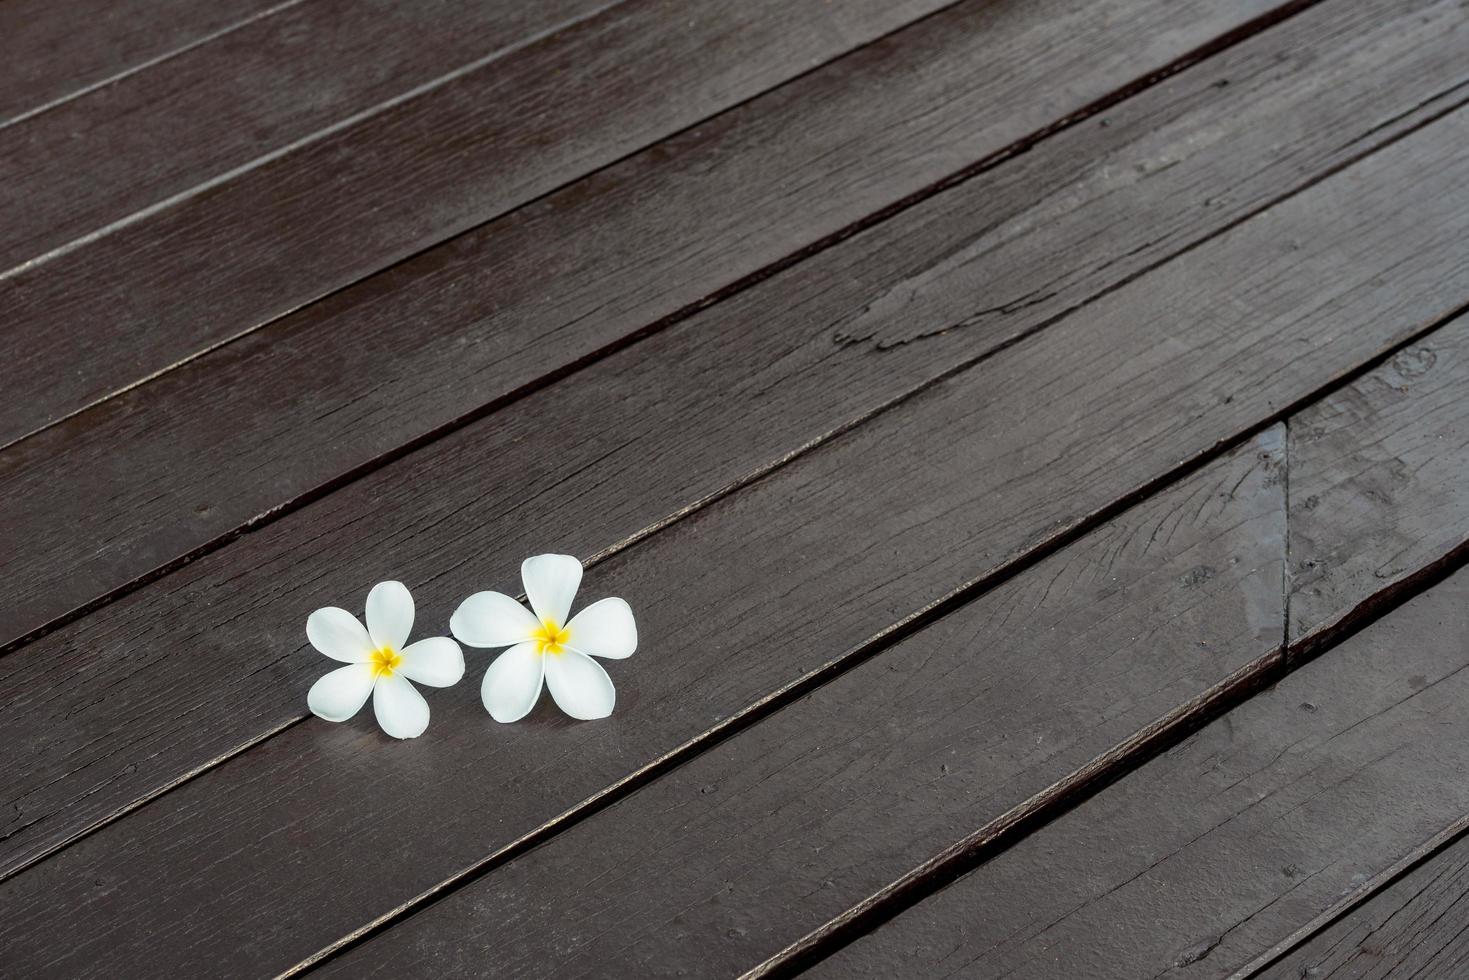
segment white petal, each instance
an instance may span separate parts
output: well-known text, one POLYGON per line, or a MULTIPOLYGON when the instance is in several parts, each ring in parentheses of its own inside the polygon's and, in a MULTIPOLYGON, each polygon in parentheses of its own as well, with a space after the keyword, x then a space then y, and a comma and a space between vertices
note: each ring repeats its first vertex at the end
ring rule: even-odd
POLYGON ((497 657, 486 671, 482 685, 482 700, 488 712, 497 722, 508 723, 520 720, 531 710, 539 696, 542 684, 543 658, 534 644, 524 643, 512 647, 497 657))
POLYGON ((315 611, 308 617, 307 633, 310 644, 320 652, 334 659, 349 663, 361 663, 370 659, 374 648, 368 632, 351 613, 336 607, 326 607, 315 611))
POLYGON ((522 578, 527 597, 537 617, 543 621, 550 620, 559 625, 565 625, 573 601, 581 580, 583 570, 580 561, 571 556, 547 554, 527 558, 522 565, 522 578))
POLYGON ((476 593, 465 599, 451 617, 450 624, 451 632, 461 642, 472 647, 503 647, 523 642, 540 629, 540 624, 528 609, 515 600, 501 593, 488 591, 476 593))
POLYGON ((413 738, 421 735, 428 725, 429 709, 425 700, 401 672, 378 677, 374 687, 373 701, 374 711, 379 724, 388 735, 400 739, 413 738))
POLYGON ((545 656, 545 673, 546 683, 557 705, 571 717, 581 720, 592 720, 607 717, 612 712, 615 702, 615 690, 610 679, 601 666, 588 657, 573 651, 568 651, 562 654, 545 656))
POLYGON ((446 687, 457 683, 464 674, 465 664, 462 652, 454 641, 444 636, 420 640, 401 650, 402 661, 398 670, 411 680, 434 687, 446 687))
POLYGON ((577 614, 566 627, 570 635, 568 644, 571 648, 584 654, 610 659, 623 659, 631 655, 637 648, 637 631, 632 612, 628 604, 622 598, 607 598, 592 604, 577 614))
POLYGON ((366 606, 366 623, 372 640, 377 648, 390 648, 396 651, 402 651, 406 645, 414 620, 414 604, 408 589, 401 583, 394 580, 376 584, 369 594, 366 606))
POLYGON ((318 679, 308 692, 308 706, 313 713, 327 721, 340 722, 347 720, 357 713, 373 690, 375 673, 371 664, 359 663, 335 669, 318 679))

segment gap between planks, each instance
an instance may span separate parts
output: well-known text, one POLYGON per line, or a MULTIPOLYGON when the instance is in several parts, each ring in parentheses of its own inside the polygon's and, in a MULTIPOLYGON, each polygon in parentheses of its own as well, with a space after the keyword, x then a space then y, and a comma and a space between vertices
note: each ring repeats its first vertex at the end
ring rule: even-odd
MULTIPOLYGON (((447 421, 320 484, 272 506, 252 518, 145 573, 112 588, 1 646, 2 657, 223 547, 238 538, 326 496, 426 446, 651 337, 953 187, 986 172, 1167 79, 1297 15, 1324 0, 1294 0, 1198 46, 1150 74, 1144 75, 998 150, 625 335, 447 421)), ((468 235, 648 149, 643 146, 447 239, 433 244, 214 344, 0 446, 1 453, 53 426, 239 340, 275 322, 442 245, 468 235)), ((1192 245, 1173 253, 928 384, 935 383, 1050 326, 1058 320, 1242 222, 1454 110, 1464 103, 1455 103, 1387 142, 1366 150, 1238 218, 1192 245)), ((690 506, 688 513, 746 484, 867 419, 870 414, 819 437, 766 467, 690 506)), ((758 93, 648 145, 656 145, 744 106, 765 93, 758 93)), ((847 52, 832 61, 879 42, 957 5, 958 0, 847 52)), ((766 92, 788 86, 824 67, 818 64, 766 92)), ((661 522, 648 531, 636 533, 625 541, 639 540, 670 522, 661 522)), ((880 406, 872 414, 885 410, 897 401, 880 406)))
POLYGON ((1465 814, 1397 861, 1344 896, 1306 924, 1229 976, 1226 980, 1250 980, 1271 968, 1281 965, 1285 959, 1355 910, 1366 905, 1388 889, 1434 860, 1469 836, 1469 814, 1465 814))
MULTIPOLYGON (((624 153, 453 234, 431 242, 365 274, 348 279, 306 301, 287 308, 60 415, 1 444, 1 453, 47 430, 246 337, 308 307, 324 301, 364 281, 455 240, 473 235, 488 225, 533 206, 575 184, 606 171, 659 144, 675 138, 793 83, 961 4, 966 0, 951 0, 942 6, 815 64, 770 87, 754 93, 645 144, 634 146, 624 153)), ((0 283, 140 222, 297 151, 436 90, 495 62, 620 7, 628 0, 615 0, 538 32, 307 135, 57 247, 0 272, 0 283)), ((713 296, 669 315, 672 323, 718 300, 713 296)), ((587 356, 596 360, 621 348, 610 346, 587 356)), ((450 422, 447 431, 473 420, 467 417, 450 422)), ((1306 0, 1302 8, 1323 0, 1306 0)), ((518 396, 513 392, 504 397, 512 401, 518 396)), ((546 384, 557 379, 548 373, 546 384)), ((528 386, 524 394, 538 389, 528 386)), ((743 285, 754 285, 758 277, 743 285)))
MULTIPOLYGON (((195 39, 176 48, 150 58, 114 74, 0 121, 0 130, 21 123, 132 76, 156 67, 184 54, 250 25, 273 16, 301 4, 305 0, 285 0, 280 3, 195 39)), ((0 279, 7 277, 8 273, 0 274, 0 279)))
MULTIPOLYGON (((532 45, 601 15, 628 0, 612 0, 606 4, 521 39, 390 98, 359 111, 184 190, 171 195, 0 272, 0 282, 38 267, 155 215, 334 134, 353 127, 395 107, 407 103, 532 45)), ((264 325, 259 325, 196 353, 15 439, 1 450, 107 399, 147 381, 264 325)), ((294 0, 277 9, 285 9, 302 1, 294 0)))

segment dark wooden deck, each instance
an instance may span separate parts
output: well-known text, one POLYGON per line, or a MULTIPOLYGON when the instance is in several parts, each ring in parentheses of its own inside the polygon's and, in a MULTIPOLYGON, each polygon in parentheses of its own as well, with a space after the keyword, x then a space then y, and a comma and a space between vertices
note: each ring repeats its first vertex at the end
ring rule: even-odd
POLYGON ((371 5, 340 0, 0 0, 0 741, 0 975, 7 977, 848 977, 1233 978, 1469 977, 1469 8, 1460 0, 459 0, 371 5), (545 698, 523 722, 497 725, 478 695, 492 652, 467 648, 465 680, 427 693, 433 720, 422 738, 391 740, 366 711, 340 725, 310 715, 305 691, 331 665, 306 643, 305 617, 325 604, 359 611, 372 583, 399 578, 415 593, 420 635, 442 634, 459 600, 482 588, 518 593, 520 560, 543 551, 583 558, 587 594, 624 596, 638 615, 639 651, 609 666, 619 697, 610 719, 573 723, 545 698))

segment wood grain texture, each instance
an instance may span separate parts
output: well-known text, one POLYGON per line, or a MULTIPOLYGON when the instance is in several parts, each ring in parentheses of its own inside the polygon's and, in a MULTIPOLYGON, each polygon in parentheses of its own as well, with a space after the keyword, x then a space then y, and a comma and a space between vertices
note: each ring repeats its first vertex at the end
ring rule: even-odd
MULTIPOLYGON (((1458 706, 1466 694, 1469 573, 1462 572, 1218 722, 966 877, 839 952, 814 972, 816 977, 1049 975, 1223 977, 1289 934, 1463 812, 1469 800, 1469 729, 1458 706)), ((1469 387, 1469 322, 1461 318, 1374 372, 1295 415, 1289 422, 1289 547, 1294 560, 1300 524, 1346 568, 1392 569, 1392 575, 1349 575, 1292 581, 1291 609, 1310 608, 1312 620, 1295 619, 1296 642, 1335 623, 1374 592, 1391 587, 1407 571, 1469 541, 1469 491, 1457 479, 1445 487, 1435 466, 1462 458, 1469 429, 1462 393, 1469 387)))
MULTIPOLYGON (((837 4, 814 0, 757 0, 736 5, 707 0, 604 0, 603 10, 336 132, 328 132, 229 180, 196 188, 186 199, 51 260, 15 270, 0 282, 18 337, 2 381, 17 395, 0 404, 0 441, 7 442, 491 218, 761 92, 953 0, 866 0, 837 4), (687 29, 668 30, 672 16, 687 29)), ((502 4, 501 11, 537 11, 504 17, 538 22, 545 12, 597 11, 597 0, 558 0, 557 5, 502 4)), ((28 199, 27 181, 20 180, 7 191, 28 199)), ((34 224, 43 224, 48 210, 43 200, 34 224)), ((47 165, 44 152, 29 165, 47 165)))
POLYGON ((311 0, 244 25, 148 71, 137 73, 0 131, 0 212, 8 216, 0 236, 0 274, 102 232, 136 214, 218 179, 476 64, 484 67, 500 55, 613 5, 613 0, 560 0, 532 5, 449 0, 404 5, 380 0, 311 0))
MULTIPOLYGON (((1104 126, 1085 127, 945 194, 744 294, 415 454, 277 525, 268 526, 3 661, 13 683, 0 726, 31 749, 33 762, 7 786, 0 870, 13 871, 135 802, 303 715, 298 696, 316 665, 301 656, 300 619, 329 593, 343 601, 390 574, 418 583, 437 573, 450 575, 440 613, 447 618, 452 597, 511 574, 522 555, 550 548, 593 556, 931 381, 961 361, 975 360, 1062 310, 1140 270, 1135 262, 1190 244, 1182 229, 1214 212, 1212 189, 1235 186, 1241 204, 1255 204, 1281 184, 1281 172, 1262 166, 1263 143, 1253 139, 1324 114, 1325 92, 1365 95, 1328 75, 1324 88, 1305 83, 1301 100, 1272 104, 1249 79, 1300 79, 1281 69, 1280 51, 1293 51, 1309 77, 1313 63, 1352 65, 1349 57, 1322 59, 1303 34, 1260 39, 1233 59, 1180 75, 1148 97, 1114 108, 1104 126), (896 305, 892 326, 917 336, 926 321, 936 328, 919 343, 852 342, 842 325, 882 323, 871 312, 896 305), (1056 301, 993 315, 996 281, 1022 293, 1046 294, 1057 275, 1056 301), (198 709, 218 697, 239 702, 240 710, 223 722, 198 709), (226 666, 223 672, 196 676, 192 666, 199 655, 226 666), (1281 115, 1251 116, 1250 106, 1285 105, 1281 115), (1147 201, 1152 222, 1123 221, 1147 201), (1229 68, 1235 83, 1217 88, 1217 67, 1229 68), (446 552, 475 566, 444 568, 446 552), (247 619, 253 626, 224 633, 218 626, 247 619), (151 691, 172 691, 175 699, 160 703, 151 691), (936 329, 970 320, 966 330, 936 329)), ((177 475, 184 438, 172 429, 172 457, 135 455, 127 465, 177 475)), ((1424 251, 1427 273, 1454 282, 1446 254, 1429 236, 1408 243, 1424 251)), ((42 509, 62 482, 29 484, 0 498, 42 509)), ((1217 378, 1222 387, 1194 405, 1232 405, 1236 375, 1217 378)), ((1332 369, 1375 349, 1385 336, 1368 332, 1332 369)), ((1413 316, 1436 317, 1435 293, 1425 291, 1413 316)), ((251 374, 280 351, 259 351, 240 366, 251 374)), ((1281 161, 1311 160, 1310 152, 1281 147, 1281 161)), ((236 377, 223 378, 216 391, 251 390, 236 377)), ((306 443, 303 462, 333 448, 306 443)), ((1308 369, 1290 380, 1298 389, 1312 377, 1308 369)), ((1320 135, 1333 148, 1340 132, 1320 135)))
POLYGON ((1469 842, 1461 837, 1385 889, 1352 910, 1271 965, 1248 976, 1268 980, 1381 980, 1396 977, 1412 977, 1424 980, 1452 980, 1469 972, 1469 949, 1465 945, 1466 906, 1469 902, 1469 842))
MULTIPOLYGON (((943 596, 972 587, 1220 444, 1266 422, 1328 381, 1441 318, 1451 296, 1469 292, 1455 188, 1469 175, 1463 111, 1439 121, 1018 343, 936 384, 791 464, 600 563, 587 578, 590 594, 621 593, 638 608, 645 649, 616 670, 620 713, 601 725, 564 725, 547 708, 527 725, 494 726, 470 689, 432 699, 439 721, 408 752, 358 725, 297 724, 9 880, 0 942, 19 963, 56 961, 84 973, 98 945, 155 965, 310 954, 343 920, 353 929, 508 846, 641 767, 730 724, 774 692, 866 647, 943 596), (160 950, 147 923, 163 914, 186 941, 160 950), (363 860, 353 828, 394 842, 363 860), (434 849, 408 844, 428 825, 441 829, 434 849), (371 887, 347 886, 345 875, 366 875, 371 887), (309 853, 315 875, 296 872, 309 853), (1282 363, 1281 347, 1304 352, 1282 363)), ((631 350, 521 404, 489 426, 462 431, 86 619, 13 655, 0 735, 30 750, 38 765, 8 792, 11 866, 301 715, 289 707, 321 669, 293 626, 322 601, 348 601, 391 570, 420 591, 423 622, 443 622, 456 599, 476 587, 514 587, 509 567, 532 546, 588 555, 599 546, 587 527, 517 521, 517 504, 543 515, 558 493, 586 493, 548 478, 487 482, 486 473, 518 473, 506 450, 528 444, 545 467, 594 468, 621 454, 646 469, 647 452, 630 440, 634 418, 721 454, 759 428, 805 340, 791 324, 816 325, 814 348, 830 354, 832 314, 862 309, 871 297, 805 265, 650 341, 682 347, 631 350), (686 405, 753 389, 765 393, 724 432, 696 431, 686 405), (557 417, 608 425, 602 436, 557 417), (757 343, 785 353, 752 358, 757 343), (636 383, 638 365, 662 381, 636 383)), ((953 358, 966 335, 961 330, 910 346, 953 358)), ((609 500, 636 500, 636 484, 620 482, 609 500)), ((864 351, 897 372, 905 362, 864 351)))
POLYGON ((1396 581, 1459 544, 1465 536, 1469 498, 1462 477, 1469 468, 1469 421, 1462 404, 1469 389, 1469 324, 1460 321, 1396 356, 1386 368, 1324 399, 1293 421, 1290 434, 1292 510, 1291 528, 1292 638, 1334 623, 1350 611, 1360 597, 1396 581))
MULTIPOLYGON (((1469 391, 1469 320, 1458 320, 1366 377, 1292 416, 1289 428, 1313 430, 1345 404, 1355 404, 1356 453, 1342 432, 1334 453, 1314 452, 1286 467, 1282 430, 1250 447, 1268 462, 1264 480, 1240 472, 1248 454, 1219 465, 1119 518, 1133 547, 1101 533, 1083 541, 626 799, 355 950, 328 969, 344 976, 598 976, 735 975, 757 966, 955 841, 984 828, 1172 709, 1201 695, 1246 663, 1277 671, 1285 619, 1261 614, 1285 600, 1240 584, 1237 563, 1267 572, 1254 586, 1278 587, 1269 570, 1284 569, 1285 527, 1240 520, 1229 503, 1231 487, 1283 497, 1298 471, 1311 487, 1348 474, 1363 482, 1440 446, 1451 468, 1469 435, 1469 407, 1450 395, 1469 391), (1256 557, 1199 555, 1185 530, 1188 516, 1263 539, 1256 557), (1131 615, 1110 606, 1074 578, 1079 567, 1107 568, 1108 584, 1139 604, 1131 615), (1221 587, 1253 597, 1248 603, 1194 608, 1198 592, 1221 587), (1184 633, 1171 632, 1177 608, 1191 609, 1184 633), (1129 560, 1153 574, 1128 573, 1129 560)), ((1320 629, 1469 539, 1469 489, 1444 490, 1430 471, 1395 483, 1393 494, 1363 487, 1395 514, 1404 537, 1415 527, 1434 528, 1443 550, 1417 549, 1417 564, 1331 592, 1339 611, 1317 598, 1320 629)), ((1161 966, 1109 943, 1096 953, 1077 948, 1037 947, 960 973, 997 977, 1021 962, 1036 976, 1094 976, 1093 956, 1110 958, 1109 976, 1150 976, 1161 966)), ((1362 563, 1402 562, 1402 549, 1350 507, 1311 505, 1312 526, 1362 563)), ((1064 879, 1078 854, 1043 865, 1053 854, 1043 841, 1028 871, 1064 879)), ((1127 909, 1118 943, 1133 944, 1132 928, 1160 930, 1146 909, 1127 909)), ((873 975, 915 976, 943 964, 888 960, 873 975)), ((1013 905, 1009 891, 987 890, 979 904, 1013 905)), ((1140 795, 1153 819, 1164 795, 1140 795)), ((904 934, 902 947, 943 948, 904 934)), ((972 943, 974 953, 992 948, 993 932, 972 943)), ((1098 915, 1090 925, 1103 932, 1112 919, 1098 915)), ((1108 840, 1131 837, 1110 827, 1108 840)))
POLYGON ((0 7, 0 127, 117 77, 146 69, 179 53, 292 4, 287 0, 78 0, 63 5, 46 0, 9 0, 0 7))
POLYGON ((936 842, 952 840, 1020 804, 1246 664, 1271 659, 1282 643, 1284 548, 1283 430, 1276 426, 1191 478, 1150 498, 1066 549, 666 776, 327 966, 323 975, 412 977, 737 976, 930 855, 936 842))
MULTIPOLYGON (((931 177, 1022 137, 1060 106, 1035 100, 1041 61, 973 78, 962 74, 1030 48, 1031 23, 1006 12, 987 30, 953 30, 965 7, 812 76, 459 241, 403 266, 0 454, 0 524, 28 544, 6 558, 0 605, 10 642, 203 546, 485 402, 534 382, 549 367, 627 336, 889 200, 892 180, 931 177), (964 76, 975 86, 909 130, 891 117, 894 142, 863 141, 821 120, 870 121, 858 108, 884 92, 930 105, 964 76), (837 175, 815 195, 801 173, 826 165, 837 175)), ((960 196, 920 208, 870 241, 888 254, 859 267, 843 257, 811 267, 834 282, 855 278, 869 289, 869 309, 838 308, 824 323, 852 349, 822 350, 836 377, 872 385, 872 405, 907 385, 865 356, 875 347, 892 359, 944 364, 916 341, 924 329, 962 328, 964 350, 980 352, 1047 321, 1442 107, 1443 77, 1469 65, 1458 9, 1449 3, 1413 6, 1373 3, 1326 18, 1307 13, 1251 45, 1108 111, 1104 121, 1072 129, 972 181, 960 196)), ((820 385, 804 395, 815 435, 837 422, 820 407, 836 395, 820 385)), ((1082 31, 1068 56, 1090 66, 1092 46, 1082 31)), ((776 456, 810 437, 777 443, 776 456)))

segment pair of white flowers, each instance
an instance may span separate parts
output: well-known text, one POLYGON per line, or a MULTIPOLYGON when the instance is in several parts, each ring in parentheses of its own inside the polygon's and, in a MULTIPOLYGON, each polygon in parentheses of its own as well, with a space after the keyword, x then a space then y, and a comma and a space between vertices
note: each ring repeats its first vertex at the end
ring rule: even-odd
MULTIPOLYGON (((530 610, 510 596, 486 590, 466 598, 450 618, 450 630, 460 643, 479 648, 510 647, 493 661, 485 673, 480 696, 493 719, 506 724, 523 718, 537 702, 544 681, 557 705, 574 719, 591 720, 609 716, 615 704, 615 689, 605 670, 591 658, 624 659, 636 651, 637 632, 630 606, 619 597, 600 600, 567 619, 582 576, 582 563, 567 555, 538 555, 523 562, 521 572, 530 610)), ((403 584, 392 581, 376 584, 366 600, 366 627, 352 614, 335 606, 316 610, 307 620, 307 638, 318 651, 347 665, 322 676, 307 693, 310 711, 327 721, 340 722, 355 716, 371 694, 376 719, 387 734, 400 739, 420 736, 430 721, 428 704, 411 682, 448 688, 462 678, 466 666, 458 643, 444 636, 407 643, 414 620, 414 603, 403 584)))

